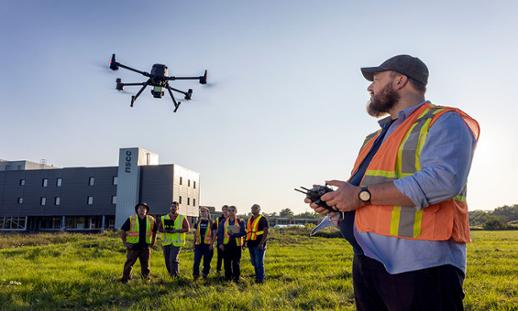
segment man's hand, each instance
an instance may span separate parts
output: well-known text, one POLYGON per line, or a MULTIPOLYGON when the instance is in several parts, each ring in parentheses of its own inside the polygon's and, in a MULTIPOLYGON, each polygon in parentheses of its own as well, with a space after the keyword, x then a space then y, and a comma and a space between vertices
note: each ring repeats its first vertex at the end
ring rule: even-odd
POLYGON ((346 212, 352 211, 362 206, 362 202, 359 200, 358 195, 360 188, 352 185, 347 182, 336 180, 332 180, 330 181, 326 181, 326 185, 329 185, 337 187, 337 190, 325 194, 320 198, 326 202, 328 206, 335 206, 339 211, 346 212))
POLYGON ((219 249, 222 251, 224 251, 224 246, 222 243, 220 246, 219 244, 219 249))

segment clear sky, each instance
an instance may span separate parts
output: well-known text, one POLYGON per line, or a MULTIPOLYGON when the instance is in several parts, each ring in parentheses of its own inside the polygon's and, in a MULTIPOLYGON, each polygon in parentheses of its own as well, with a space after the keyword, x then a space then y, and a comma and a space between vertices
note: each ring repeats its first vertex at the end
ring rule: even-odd
POLYGON ((310 210, 293 188, 302 185, 308 186, 329 179, 346 179, 365 135, 376 129, 378 123, 365 112, 368 84, 358 69, 363 66, 375 66, 395 54, 409 54, 420 57, 430 68, 427 98, 436 104, 457 106, 476 118, 481 124, 481 136, 468 182, 468 200, 471 209, 492 209, 503 205, 518 204, 517 169, 518 163, 516 81, 518 65, 518 2, 513 1, 382 1, 142 1, 37 1, 1 0, 0 5, 0 87, 1 123, 0 158, 12 160, 25 159, 36 161, 44 159, 57 166, 117 166, 119 147, 142 147, 160 154, 160 163, 176 163, 201 173, 201 205, 235 204, 240 211, 247 211, 252 203, 259 203, 267 213, 289 207, 297 213, 310 210), (174 84, 181 89, 194 88, 193 101, 183 104, 175 115, 168 97, 154 99, 147 89, 133 108, 129 107, 131 94, 119 94, 114 88, 117 76, 128 82, 141 82, 143 77, 127 71, 112 72, 106 69, 111 53, 117 53, 119 61, 146 71, 155 63, 167 64, 173 75, 198 75, 208 68, 210 87, 183 81, 174 84))

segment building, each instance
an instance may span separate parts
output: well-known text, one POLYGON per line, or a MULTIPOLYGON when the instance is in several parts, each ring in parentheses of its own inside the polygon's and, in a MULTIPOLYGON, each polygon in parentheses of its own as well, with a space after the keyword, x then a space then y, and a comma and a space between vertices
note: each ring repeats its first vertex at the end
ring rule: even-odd
POLYGON ((119 153, 119 165, 112 167, 80 167, 62 168, 26 161, 0 161, 0 167, 9 169, 0 169, 0 231, 96 231, 112 228, 120 228, 127 217, 135 213, 134 208, 138 202, 146 202, 151 206, 151 215, 161 215, 167 213, 171 202, 178 201, 180 208, 180 213, 192 218, 198 217, 200 190, 199 173, 175 164, 159 164, 158 155, 141 148, 120 148, 119 153))

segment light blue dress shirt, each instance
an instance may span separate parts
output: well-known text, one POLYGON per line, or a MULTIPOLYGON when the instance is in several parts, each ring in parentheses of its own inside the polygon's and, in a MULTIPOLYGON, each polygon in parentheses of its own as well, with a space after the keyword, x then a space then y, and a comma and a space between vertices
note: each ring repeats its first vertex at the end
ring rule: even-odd
MULTIPOLYGON (((420 160, 422 169, 414 174, 394 181, 395 187, 413 201, 417 209, 425 208, 431 204, 437 203, 453 197, 460 193, 467 181, 476 142, 472 133, 459 114, 452 112, 447 112, 437 120, 430 129, 421 154, 420 160)), ((436 241, 408 240, 384 236, 372 233, 360 232, 354 227, 354 235, 365 255, 382 263, 389 274, 395 274, 450 264, 466 273, 466 244, 449 241, 436 241)), ((391 126, 386 135, 385 139, 416 109, 424 103, 424 102, 399 112, 398 118, 391 126)), ((384 119, 379 122, 381 126, 390 120, 384 119)))

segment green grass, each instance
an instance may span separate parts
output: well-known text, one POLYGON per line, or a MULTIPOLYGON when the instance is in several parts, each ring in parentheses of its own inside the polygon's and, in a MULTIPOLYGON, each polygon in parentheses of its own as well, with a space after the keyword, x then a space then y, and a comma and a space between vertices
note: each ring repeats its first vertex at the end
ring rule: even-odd
MULTIPOLYGON (((164 265, 161 249, 157 247, 152 254, 151 269, 152 279, 147 282, 137 277, 140 269, 139 262, 134 266, 135 278, 126 286, 117 281, 121 276, 125 252, 116 233, 108 233, 95 235, 75 234, 0 235, 0 310, 57 310, 61 309, 82 310, 207 310, 218 309, 255 310, 325 309, 354 310, 354 302, 351 275, 352 250, 345 240, 338 238, 308 238, 303 229, 273 232, 266 256, 267 283, 258 285, 253 282, 253 272, 247 251, 243 252, 242 263, 242 280, 240 284, 229 283, 219 280, 213 272, 207 281, 201 280, 194 283, 191 276, 193 255, 191 246, 185 247, 180 256, 181 279, 173 280, 168 276, 164 265)), ((466 296, 464 301, 466 310, 518 310, 518 231, 475 231, 473 235, 473 243, 468 246, 468 273, 465 283, 466 296)), ((215 257, 211 265, 215 268, 215 257)))

